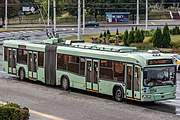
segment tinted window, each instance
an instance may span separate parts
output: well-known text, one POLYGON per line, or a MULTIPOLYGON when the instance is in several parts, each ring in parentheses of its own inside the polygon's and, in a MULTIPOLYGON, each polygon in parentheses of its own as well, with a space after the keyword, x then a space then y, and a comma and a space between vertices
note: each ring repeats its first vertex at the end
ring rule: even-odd
POLYGON ((68 71, 76 73, 80 74, 79 73, 79 57, 75 56, 68 56, 68 71))
POLYGON ((18 57, 17 55, 18 61, 16 62, 23 64, 27 64, 27 51, 22 49, 18 49, 18 57))
POLYGON ((124 68, 125 68, 123 63, 121 62, 114 62, 114 66, 115 64, 114 69, 114 80, 117 81, 124 81, 124 68))
POLYGON ((100 63, 100 78, 105 79, 113 79, 113 66, 114 62, 107 60, 101 60, 100 63))
POLYGON ((80 74, 83 75, 84 75, 85 71, 85 58, 81 57, 80 58, 80 74))
POLYGON ((7 56, 8 48, 4 47, 4 61, 7 61, 7 56))
POLYGON ((67 55, 59 54, 57 56, 57 69, 61 69, 66 70, 67 62, 67 55))
POLYGON ((38 52, 38 67, 43 67, 44 65, 44 52, 38 52))

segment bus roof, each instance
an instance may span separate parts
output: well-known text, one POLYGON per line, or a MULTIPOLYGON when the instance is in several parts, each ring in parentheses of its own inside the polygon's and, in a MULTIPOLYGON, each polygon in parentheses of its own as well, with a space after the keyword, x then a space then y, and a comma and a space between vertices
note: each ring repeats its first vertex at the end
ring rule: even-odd
POLYGON ((19 48, 19 45, 23 45, 27 47, 25 48, 28 49, 36 51, 45 51, 45 45, 31 42, 23 40, 7 40, 3 41, 3 46, 5 46, 15 48, 19 48))

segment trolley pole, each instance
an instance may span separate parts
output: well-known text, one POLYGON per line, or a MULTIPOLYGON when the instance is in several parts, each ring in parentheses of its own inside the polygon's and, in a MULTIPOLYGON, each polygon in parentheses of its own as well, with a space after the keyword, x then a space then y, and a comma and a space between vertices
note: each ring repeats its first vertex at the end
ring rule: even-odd
POLYGON ((7 0, 5 0, 5 29, 7 29, 7 0))
POLYGON ((48 15, 47 26, 49 26, 50 21, 49 16, 50 18, 50 0, 48 0, 48 15))
POLYGON ((83 0, 83 36, 85 33, 85 0, 83 0))
POLYGON ((148 0, 146 0, 146 24, 145 28, 147 31, 148 27, 148 0))
POLYGON ((137 21, 136 22, 138 26, 139 24, 139 0, 137 0, 137 21))
POLYGON ((78 0, 78 40, 81 40, 81 2, 82 1, 78 0))
POLYGON ((54 12, 54 32, 56 35, 56 0, 53 0, 53 4, 54 12))

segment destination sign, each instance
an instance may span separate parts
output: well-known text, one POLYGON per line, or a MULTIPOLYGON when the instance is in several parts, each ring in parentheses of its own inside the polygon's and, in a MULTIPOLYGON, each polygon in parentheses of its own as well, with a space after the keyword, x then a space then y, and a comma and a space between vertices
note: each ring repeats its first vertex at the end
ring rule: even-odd
POLYGON ((157 59, 153 60, 148 60, 148 65, 152 65, 163 64, 173 64, 173 60, 171 59, 157 59))

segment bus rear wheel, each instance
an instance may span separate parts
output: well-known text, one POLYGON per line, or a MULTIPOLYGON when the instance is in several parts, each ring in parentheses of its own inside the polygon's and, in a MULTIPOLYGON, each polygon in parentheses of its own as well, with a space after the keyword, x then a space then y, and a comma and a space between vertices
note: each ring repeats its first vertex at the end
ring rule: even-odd
POLYGON ((68 90, 69 88, 69 80, 65 77, 63 77, 61 81, 61 86, 64 90, 68 90))
POLYGON ((124 94, 123 89, 122 87, 116 87, 114 91, 114 98, 117 102, 121 102, 124 98, 124 94))
POLYGON ((25 72, 23 68, 20 68, 19 75, 19 80, 25 80, 25 72))

